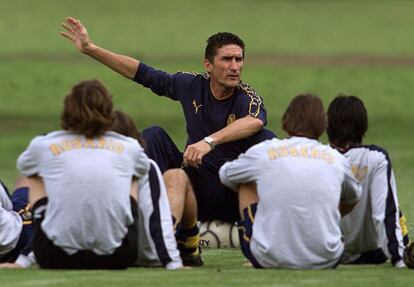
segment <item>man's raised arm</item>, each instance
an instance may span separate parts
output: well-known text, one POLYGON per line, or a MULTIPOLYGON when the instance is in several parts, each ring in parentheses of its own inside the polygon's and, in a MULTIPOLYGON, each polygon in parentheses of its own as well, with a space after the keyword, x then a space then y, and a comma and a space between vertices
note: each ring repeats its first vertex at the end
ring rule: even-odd
POLYGON ((62 24, 66 31, 59 33, 63 36, 71 40, 79 51, 99 61, 111 69, 130 79, 134 77, 138 69, 139 64, 139 60, 123 55, 117 54, 96 45, 91 41, 86 29, 79 20, 72 17, 66 17, 64 22, 62 24))

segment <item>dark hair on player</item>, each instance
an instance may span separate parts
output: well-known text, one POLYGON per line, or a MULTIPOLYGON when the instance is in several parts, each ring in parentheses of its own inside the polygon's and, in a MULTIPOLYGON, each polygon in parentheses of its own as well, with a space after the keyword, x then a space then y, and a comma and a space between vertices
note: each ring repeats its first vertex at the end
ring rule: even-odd
POLYGON ((115 116, 115 120, 112 126, 111 130, 126 136, 134 138, 142 145, 140 146, 144 146, 144 142, 142 138, 140 133, 131 117, 121 111, 117 110, 114 112, 115 116))
POLYGON ((282 127, 284 131, 286 131, 289 136, 305 136, 314 139, 318 139, 324 131, 326 127, 326 115, 322 101, 318 96, 311 94, 300 94, 291 101, 282 118, 282 127))
POLYGON ((100 136, 110 129, 114 121, 113 104, 112 97, 100 81, 97 80, 81 81, 73 87, 70 94, 65 97, 64 102, 64 108, 61 117, 61 127, 65 130, 73 131, 73 132, 84 135, 88 138, 100 136))
POLYGON ((327 132, 329 140, 335 146, 343 148, 350 144, 361 144, 364 136, 368 129, 368 118, 367 111, 362 101, 358 97, 350 95, 338 94, 336 98, 330 103, 328 110, 328 125, 327 132))
POLYGON ((245 45, 243 41, 236 35, 232 33, 226 32, 220 32, 211 36, 207 39, 207 45, 205 49, 205 59, 207 59, 210 63, 214 63, 214 58, 217 53, 217 49, 221 48, 222 46, 234 44, 242 48, 243 52, 243 57, 244 59, 245 49, 245 45))

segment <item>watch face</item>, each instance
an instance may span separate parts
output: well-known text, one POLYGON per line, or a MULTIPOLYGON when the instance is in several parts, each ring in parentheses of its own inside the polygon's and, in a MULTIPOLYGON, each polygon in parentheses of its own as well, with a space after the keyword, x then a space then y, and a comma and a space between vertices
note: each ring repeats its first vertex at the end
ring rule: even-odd
POLYGON ((214 145, 214 140, 213 138, 208 136, 209 137, 205 137, 204 140, 205 142, 209 144, 213 149, 214 145))

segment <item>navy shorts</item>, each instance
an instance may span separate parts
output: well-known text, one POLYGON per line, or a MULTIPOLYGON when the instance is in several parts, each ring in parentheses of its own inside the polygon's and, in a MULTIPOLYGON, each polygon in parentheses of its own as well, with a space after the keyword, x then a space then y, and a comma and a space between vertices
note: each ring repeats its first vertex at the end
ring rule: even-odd
POLYGON ((221 220, 232 223, 239 220, 238 198, 238 194, 230 189, 221 184, 217 171, 210 169, 208 166, 204 165, 197 169, 190 166, 184 168, 184 170, 190 178, 198 205, 198 220, 203 221, 221 220))
POLYGON ((37 261, 41 268, 50 269, 125 269, 133 265, 137 257, 138 251, 138 243, 137 226, 138 214, 136 201, 130 196, 132 214, 134 219, 134 223, 128 227, 128 231, 120 246, 110 255, 98 255, 92 251, 86 250, 81 250, 72 255, 68 255, 64 250, 57 246, 50 240, 46 236, 41 227, 46 209, 47 202, 47 198, 43 198, 36 202, 33 207, 34 223, 33 250, 36 257, 37 261))
MULTIPOLYGON (((240 219, 238 208, 238 197, 237 193, 221 184, 217 169, 204 164, 197 169, 190 166, 184 168, 192 184, 198 207, 198 220, 202 221, 221 220, 229 222, 234 222, 240 219)), ((157 163, 162 173, 169 169, 176 168, 181 168, 183 158, 183 154, 177 147, 167 132, 160 127, 156 126, 145 129, 142 134, 146 144, 146 154, 157 163)), ((259 137, 251 137, 247 145, 251 146, 265 139, 276 137, 273 133, 267 130, 263 130, 259 137)))

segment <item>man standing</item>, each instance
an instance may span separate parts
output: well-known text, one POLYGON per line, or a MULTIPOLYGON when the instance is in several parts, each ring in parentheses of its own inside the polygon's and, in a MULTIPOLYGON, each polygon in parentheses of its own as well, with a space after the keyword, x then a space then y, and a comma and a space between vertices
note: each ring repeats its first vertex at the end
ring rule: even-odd
POLYGON ((244 43, 238 36, 231 33, 217 33, 208 39, 205 53, 204 66, 207 74, 183 73, 170 74, 155 69, 133 58, 113 53, 94 44, 90 39, 86 29, 76 18, 68 17, 62 26, 67 30, 61 34, 72 41, 81 52, 99 61, 120 74, 150 89, 156 94, 168 97, 181 103, 186 121, 187 135, 187 143, 184 153, 180 152, 166 132, 160 128, 155 127, 142 131, 147 145, 146 153, 156 161, 164 175, 173 215, 181 227, 176 230, 181 252, 190 255, 182 257, 185 265, 202 265, 198 252, 198 237, 197 218, 202 221, 219 219, 231 222, 239 219, 237 195, 221 184, 218 175, 218 170, 223 163, 236 157, 257 142, 274 137, 273 133, 262 128, 266 123, 266 114, 261 97, 249 86, 241 82, 240 78, 244 61, 244 43), (183 165, 185 173, 181 169, 183 165))
POLYGON ((256 145, 233 161, 224 164, 220 170, 220 178, 225 185, 240 193, 240 209, 243 219, 240 224, 243 231, 240 237, 242 251, 256 268, 277 268, 310 269, 333 268, 339 263, 344 247, 341 239, 340 220, 340 213, 345 214, 357 203, 360 192, 358 184, 352 174, 348 161, 336 150, 319 142, 318 139, 325 129, 326 117, 322 102, 319 98, 309 94, 296 96, 291 102, 283 116, 283 128, 290 138, 268 140, 256 145), (248 183, 254 183, 257 187, 257 193, 239 186, 248 183))
POLYGON ((354 174, 359 181, 362 187, 361 199, 355 209, 341 220, 341 226, 344 233, 345 253, 342 262, 349 264, 381 264, 390 259, 393 266, 398 268, 405 267, 402 259, 404 248, 409 242, 408 231, 404 216, 399 208, 396 184, 389 155, 383 148, 375 145, 363 145, 362 141, 368 128, 368 118, 366 109, 362 101, 358 97, 339 94, 331 103, 328 110, 328 127, 327 132, 331 145, 339 151, 349 160, 354 174))

